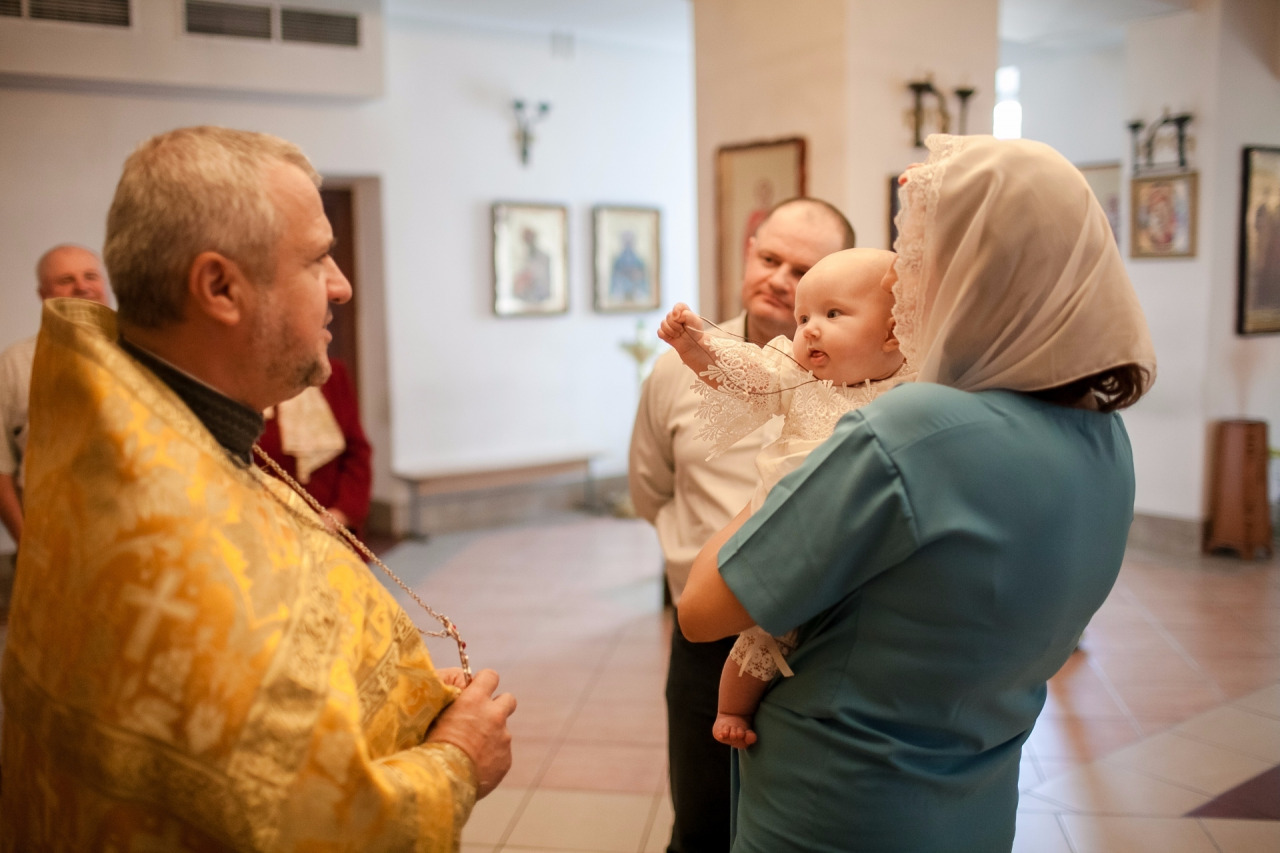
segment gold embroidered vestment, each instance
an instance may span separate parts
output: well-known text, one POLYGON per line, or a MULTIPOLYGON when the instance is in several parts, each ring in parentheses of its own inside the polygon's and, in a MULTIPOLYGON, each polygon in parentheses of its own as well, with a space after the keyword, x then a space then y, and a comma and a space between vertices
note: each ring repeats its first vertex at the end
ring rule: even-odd
POLYGON ((421 743, 429 724, 457 692, 440 681, 412 621, 354 553, 320 528, 312 512, 280 482, 234 462, 176 395, 117 346, 114 312, 80 299, 47 302, 33 373, 25 495, 26 517, 0 683, 4 702, 0 850, 98 850, 453 851, 476 798, 472 764, 456 746, 421 743))

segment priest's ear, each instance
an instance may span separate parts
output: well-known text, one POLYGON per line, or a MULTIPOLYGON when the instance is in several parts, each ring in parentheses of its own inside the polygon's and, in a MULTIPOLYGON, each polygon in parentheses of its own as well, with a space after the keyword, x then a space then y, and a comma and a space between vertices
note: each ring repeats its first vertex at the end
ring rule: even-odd
POLYGON ((256 288, 236 262, 218 252, 206 251, 196 256, 191 265, 188 276, 187 289, 189 315, 201 316, 221 325, 236 326, 246 317, 246 310, 252 301, 256 288))

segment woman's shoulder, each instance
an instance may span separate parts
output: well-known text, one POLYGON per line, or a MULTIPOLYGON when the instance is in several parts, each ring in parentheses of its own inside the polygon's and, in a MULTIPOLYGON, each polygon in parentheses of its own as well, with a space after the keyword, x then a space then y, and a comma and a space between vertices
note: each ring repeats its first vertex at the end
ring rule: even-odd
POLYGON ((933 383, 906 383, 882 395, 859 412, 871 429, 887 444, 899 447, 910 445, 926 437, 935 440, 947 435, 958 435, 978 428, 991 436, 1008 434, 1022 440, 1053 430, 1066 421, 1080 421, 1087 427, 1112 430, 1115 416, 1064 408, 1015 392, 998 390, 969 392, 933 383))
POLYGON ((873 402, 863 409, 869 421, 888 424, 918 424, 935 428, 987 417, 991 412, 990 400, 984 399, 987 395, 968 392, 935 383, 909 382, 898 386, 878 396, 873 402))
POLYGON ((877 411, 909 416, 941 415, 948 419, 959 417, 1004 417, 1021 412, 1028 414, 1063 413, 1076 411, 1039 400, 1027 394, 1004 390, 966 391, 935 383, 925 382, 906 382, 876 397, 877 411))

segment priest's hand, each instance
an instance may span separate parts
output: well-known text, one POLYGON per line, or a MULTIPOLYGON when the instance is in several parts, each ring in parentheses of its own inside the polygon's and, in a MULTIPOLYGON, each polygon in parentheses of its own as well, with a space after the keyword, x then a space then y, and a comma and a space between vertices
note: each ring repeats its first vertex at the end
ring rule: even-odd
POLYGON ((467 679, 465 674, 461 667, 445 667, 436 669, 436 675, 444 684, 453 686, 463 690, 467 685, 467 679))
POLYGON ((494 695, 499 679, 496 671, 485 669, 476 673, 472 681, 441 714, 428 732, 425 742, 445 742, 455 745, 470 757, 474 765, 477 779, 477 799, 482 798, 497 787, 511 767, 511 737, 506 721, 516 707, 515 697, 508 693, 494 695))

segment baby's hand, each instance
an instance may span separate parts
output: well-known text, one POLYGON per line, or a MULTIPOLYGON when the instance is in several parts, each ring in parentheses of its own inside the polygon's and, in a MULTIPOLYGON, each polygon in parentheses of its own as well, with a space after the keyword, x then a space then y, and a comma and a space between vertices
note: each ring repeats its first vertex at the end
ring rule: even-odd
POLYGON ((703 345, 703 323, 700 317, 684 304, 679 302, 662 321, 659 330, 659 337, 671 345, 685 365, 701 376, 713 361, 708 348, 703 345))
POLYGON ((659 335, 663 340, 679 349, 678 342, 689 332, 694 341, 699 340, 702 329, 701 318, 683 303, 677 303, 660 324, 659 335))

